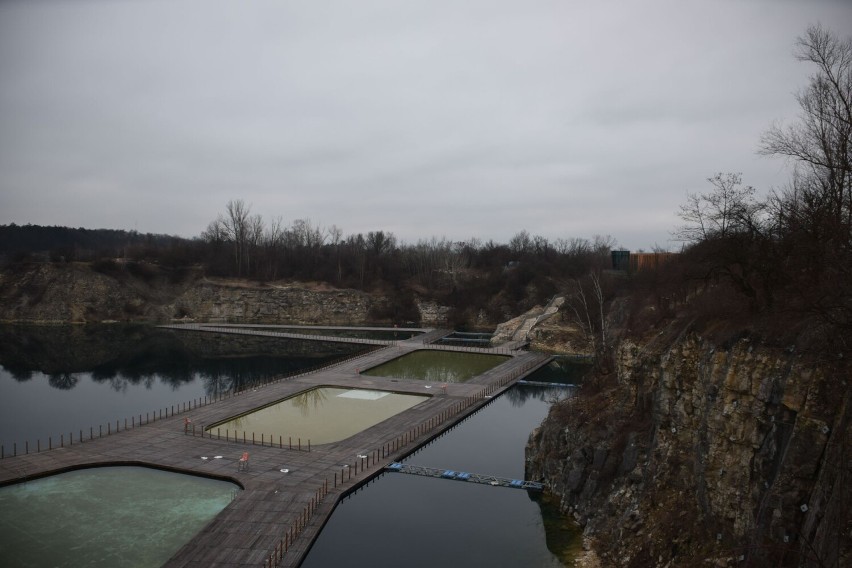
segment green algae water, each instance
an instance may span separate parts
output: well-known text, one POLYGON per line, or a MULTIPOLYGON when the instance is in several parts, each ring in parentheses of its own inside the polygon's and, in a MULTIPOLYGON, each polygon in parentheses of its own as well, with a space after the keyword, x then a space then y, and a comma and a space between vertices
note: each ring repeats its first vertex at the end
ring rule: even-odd
POLYGON ((229 482, 142 467, 121 466, 83 469, 0 488, 0 565, 20 567, 52 567, 133 568, 160 567, 232 501, 239 486, 229 482))
POLYGON ((342 440, 383 421, 426 400, 427 396, 361 389, 317 387, 227 421, 212 425, 206 430, 225 436, 240 436, 242 432, 253 434, 259 439, 264 434, 275 442, 282 438, 284 443, 307 445, 309 439, 313 446, 342 440))
POLYGON ((506 361, 510 357, 497 355, 436 350, 418 350, 362 372, 363 375, 411 379, 439 383, 459 383, 464 382, 489 370, 506 361))

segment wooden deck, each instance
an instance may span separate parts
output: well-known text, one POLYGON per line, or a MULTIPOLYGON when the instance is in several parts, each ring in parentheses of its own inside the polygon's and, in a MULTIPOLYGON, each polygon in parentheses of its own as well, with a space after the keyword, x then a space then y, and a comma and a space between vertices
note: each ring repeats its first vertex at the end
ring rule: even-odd
MULTIPOLYGON (((446 390, 423 381, 364 376, 357 372, 417 349, 447 331, 437 330, 406 341, 401 341, 326 369, 277 382, 211 403, 200 401, 190 409, 163 418, 142 416, 147 423, 99 438, 96 430, 91 441, 88 434, 61 448, 0 459, 0 486, 65 470, 94 465, 125 464, 149 465, 184 472, 212 476, 237 482, 245 489, 211 522, 171 558, 166 567, 223 567, 298 566, 341 496, 383 471, 386 465, 399 460, 472 413, 515 382, 550 360, 548 355, 525 352, 506 352, 511 358, 499 366, 465 383, 449 383, 446 390), (318 385, 367 388, 430 395, 424 402, 340 442, 316 446, 289 449, 288 441, 261 439, 257 432, 255 442, 218 439, 204 433, 204 424, 212 424, 318 385), (249 451, 249 468, 238 472, 239 457, 249 451), (187 429, 185 419, 192 420, 187 429)), ((430 349, 492 353, 497 350, 429 345, 430 349)), ((244 328, 241 332, 258 333, 244 328)))

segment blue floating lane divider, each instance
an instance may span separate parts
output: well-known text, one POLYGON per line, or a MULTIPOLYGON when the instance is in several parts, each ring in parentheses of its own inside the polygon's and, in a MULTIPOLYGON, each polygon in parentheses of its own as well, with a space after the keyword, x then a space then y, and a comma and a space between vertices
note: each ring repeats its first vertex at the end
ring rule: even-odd
POLYGON ((410 474, 469 482, 474 483, 487 484, 493 486, 541 491, 544 489, 543 484, 536 482, 491 476, 445 469, 434 468, 394 462, 385 467, 386 470, 410 474))

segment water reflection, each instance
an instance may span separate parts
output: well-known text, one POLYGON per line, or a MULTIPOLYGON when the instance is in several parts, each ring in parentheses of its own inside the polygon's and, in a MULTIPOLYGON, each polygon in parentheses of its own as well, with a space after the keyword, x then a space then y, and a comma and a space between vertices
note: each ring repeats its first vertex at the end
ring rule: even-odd
POLYGON ((585 376, 589 373, 593 366, 593 362, 590 358, 570 356, 557 356, 549 363, 528 376, 525 380, 540 382, 548 382, 566 384, 581 385, 585 376))
MULTIPOLYGON (((388 473, 342 501, 322 530, 302 565, 306 568, 342 565, 357 567, 392 567, 403 563, 410 568, 442 566, 528 566, 555 568, 572 565, 579 534, 570 519, 559 516, 557 509, 524 491, 397 473, 388 473)), ((536 391, 563 392, 567 390, 516 386, 439 438, 403 459, 406 463, 519 479, 524 475, 524 449, 530 432, 541 423, 550 406, 545 400, 549 394, 536 394, 536 391)))
POLYGON ((558 500, 554 497, 538 492, 529 492, 530 499, 538 505, 543 523, 546 547, 564 566, 571 566, 574 560, 582 554, 582 541, 580 529, 572 518, 560 513, 558 500))
POLYGON ((92 427, 98 433, 98 426, 205 397, 216 397, 232 391, 241 391, 283 376, 303 372, 355 354, 366 349, 361 345, 206 333, 179 332, 137 325, 29 326, 0 326, 0 445, 47 442, 49 436, 86 432, 92 427))
POLYGON ((146 326, 97 326, 0 326, 0 363, 13 378, 20 382, 31 381, 36 373, 46 374, 50 385, 61 390, 69 390, 77 386, 83 376, 89 376, 95 382, 107 385, 116 392, 126 392, 129 386, 139 386, 150 389, 159 381, 176 389, 201 377, 208 395, 214 396, 233 390, 237 391, 277 377, 323 364, 336 357, 348 356, 363 350, 364 346, 272 338, 177 332, 146 326))
POLYGON ((318 410, 328 398, 328 389, 317 388, 309 390, 295 396, 290 399, 292 406, 300 410, 301 415, 307 417, 314 411, 318 410))
POLYGON ((49 384, 53 387, 62 390, 71 390, 79 381, 79 375, 69 373, 65 373, 58 373, 49 376, 49 384))
POLYGON ((573 397, 577 391, 576 387, 549 387, 518 385, 516 387, 508 390, 503 394, 513 407, 521 407, 529 401, 534 400, 543 402, 549 405, 567 398, 573 397))

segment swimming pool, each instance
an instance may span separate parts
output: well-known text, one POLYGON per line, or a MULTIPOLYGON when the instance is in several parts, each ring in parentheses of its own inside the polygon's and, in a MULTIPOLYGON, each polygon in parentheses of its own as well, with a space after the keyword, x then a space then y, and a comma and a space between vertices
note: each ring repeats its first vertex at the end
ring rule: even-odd
POLYGON ((231 482, 138 466, 111 466, 76 470, 0 488, 0 555, 3 565, 21 567, 160 567, 232 501, 241 487, 231 482))
POLYGON ((388 377, 421 380, 438 383, 457 383, 464 382, 489 370, 511 358, 507 356, 487 354, 424 349, 412 352, 362 372, 363 375, 388 377))
POLYGON ((276 442, 282 439, 285 445, 289 442, 306 446, 309 440, 312 445, 331 443, 345 439, 418 404, 427 399, 426 395, 405 394, 387 391, 330 387, 317 387, 208 427, 207 431, 225 436, 241 435, 240 433, 255 434, 258 440, 263 435, 276 442))

